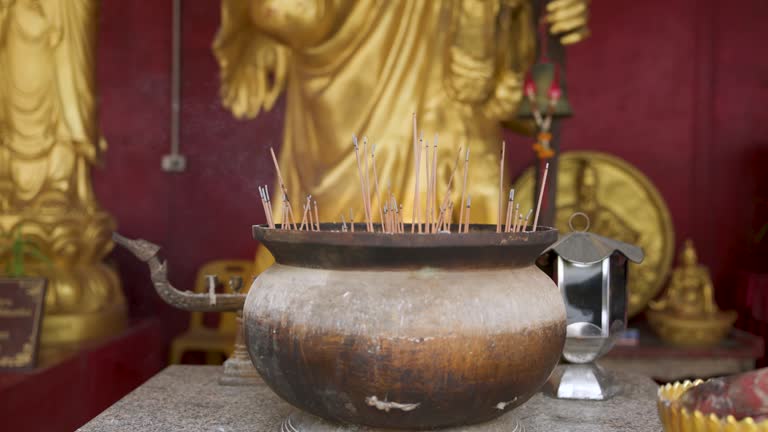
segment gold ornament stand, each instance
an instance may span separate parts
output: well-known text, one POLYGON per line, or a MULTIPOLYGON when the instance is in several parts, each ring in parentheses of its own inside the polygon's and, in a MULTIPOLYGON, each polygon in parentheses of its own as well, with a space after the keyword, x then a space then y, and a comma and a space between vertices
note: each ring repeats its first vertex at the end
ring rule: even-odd
POLYGON ((100 0, 82 0, 78 1, 0 1, 0 235, 20 235, 48 259, 17 252, 13 258, 6 248, 0 257, 0 266, 12 258, 25 260, 22 273, 48 278, 41 340, 44 345, 74 344, 116 333, 125 327, 126 317, 125 301, 116 272, 102 261, 112 248, 111 233, 115 226, 113 219, 100 209, 91 187, 90 168, 99 162, 107 144, 99 133, 94 61, 100 0))
POLYGON ((42 325, 41 342, 44 346, 71 344, 105 337, 122 331, 126 327, 127 311, 120 280, 115 270, 100 260, 113 248, 110 236, 115 224, 111 217, 103 211, 74 211, 68 212, 54 210, 36 212, 30 211, 22 215, 0 214, 0 233, 8 233, 20 229, 22 235, 29 241, 33 242, 51 262, 28 262, 28 273, 44 277, 49 281, 45 304, 45 313, 42 325))
POLYGON ((248 385, 256 385, 262 381, 249 356, 245 343, 242 322, 242 309, 237 312, 237 330, 233 353, 223 364, 223 374, 218 378, 221 385, 237 386, 248 385))

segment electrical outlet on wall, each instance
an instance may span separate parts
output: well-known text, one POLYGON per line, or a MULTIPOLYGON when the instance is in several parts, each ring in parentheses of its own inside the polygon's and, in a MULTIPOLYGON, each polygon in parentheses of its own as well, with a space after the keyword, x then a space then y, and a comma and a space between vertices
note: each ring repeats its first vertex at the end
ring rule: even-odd
POLYGON ((184 172, 186 169, 186 160, 185 156, 178 154, 169 154, 163 156, 161 164, 163 171, 168 172, 184 172))

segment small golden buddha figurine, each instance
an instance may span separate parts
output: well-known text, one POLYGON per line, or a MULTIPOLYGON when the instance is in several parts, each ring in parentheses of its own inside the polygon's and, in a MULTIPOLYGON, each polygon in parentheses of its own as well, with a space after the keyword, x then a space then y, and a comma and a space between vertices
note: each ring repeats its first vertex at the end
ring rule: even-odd
POLYGON ((691 239, 685 241, 683 249, 680 253, 678 266, 673 271, 667 291, 660 300, 650 302, 647 314, 649 322, 662 339, 676 345, 699 346, 716 344, 728 332, 736 317, 735 311, 721 312, 714 301, 714 290, 708 269, 699 263, 691 239))
POLYGON ((662 299, 656 302, 651 302, 650 307, 655 310, 665 310, 683 317, 700 317, 719 312, 713 298, 713 285, 707 268, 698 264, 697 255, 691 240, 686 240, 684 247, 680 255, 680 265, 673 271, 667 292, 662 299))

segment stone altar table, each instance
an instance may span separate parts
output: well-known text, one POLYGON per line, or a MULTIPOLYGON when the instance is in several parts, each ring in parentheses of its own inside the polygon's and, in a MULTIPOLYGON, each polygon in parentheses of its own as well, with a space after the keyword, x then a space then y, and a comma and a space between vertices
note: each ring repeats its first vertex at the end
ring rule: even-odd
MULTIPOLYGON (((280 399, 265 385, 245 387, 218 386, 217 379, 222 369, 217 366, 187 366, 175 365, 168 367, 78 430, 80 432, 170 432, 174 431, 217 432, 278 432, 281 422, 296 409, 280 399)), ((572 401, 554 400, 539 394, 512 412, 524 423, 526 432, 657 432, 662 430, 656 408, 656 385, 648 378, 640 375, 617 372, 616 377, 622 384, 622 395, 605 402, 572 401)))

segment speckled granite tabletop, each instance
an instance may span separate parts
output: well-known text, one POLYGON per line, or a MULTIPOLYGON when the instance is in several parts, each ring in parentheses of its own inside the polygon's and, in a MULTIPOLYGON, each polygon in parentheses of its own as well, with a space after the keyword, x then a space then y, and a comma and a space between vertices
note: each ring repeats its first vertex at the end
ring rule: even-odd
MULTIPOLYGON (((281 421, 295 409, 280 399, 265 385, 242 387, 228 387, 217 385, 220 366, 170 366, 79 429, 80 432, 171 432, 175 431, 214 432, 279 432, 281 421)), ((526 432, 552 432, 556 431, 579 432, 661 432, 655 404, 656 385, 645 376, 617 373, 617 377, 624 387, 621 395, 604 402, 573 401, 555 400, 539 394, 512 412, 522 420, 526 432)), ((501 421, 481 431, 511 431, 501 421)), ((473 432, 482 430, 477 427, 462 429, 473 432)))

